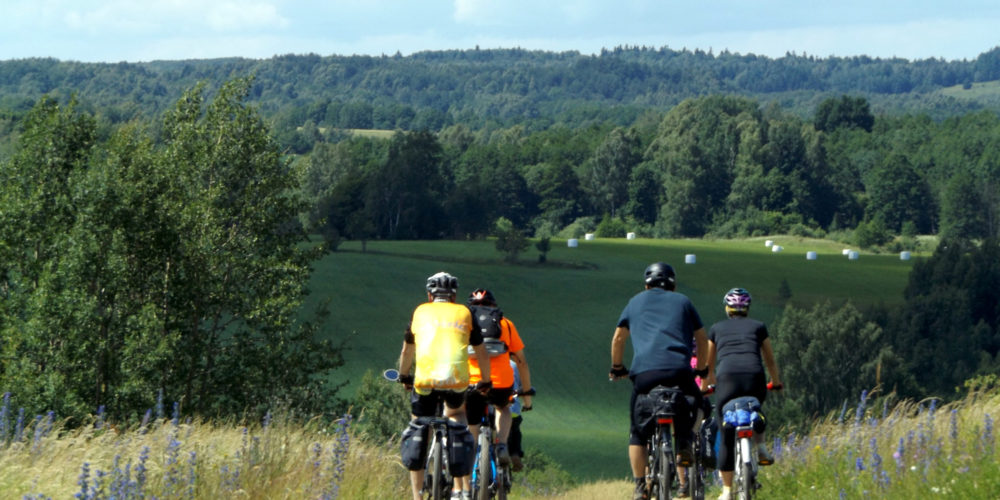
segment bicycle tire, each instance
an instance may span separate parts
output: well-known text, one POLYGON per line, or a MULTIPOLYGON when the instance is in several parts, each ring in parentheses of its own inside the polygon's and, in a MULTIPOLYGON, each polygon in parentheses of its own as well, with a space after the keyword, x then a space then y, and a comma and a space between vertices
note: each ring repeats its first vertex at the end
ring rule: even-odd
POLYGON ((737 464, 737 473, 739 480, 737 492, 737 498, 740 500, 751 500, 753 495, 753 489, 752 466, 749 460, 753 460, 752 447, 748 439, 744 438, 738 444, 740 451, 738 455, 739 462, 737 464))
POLYGON ((506 466, 500 467, 498 464, 496 479, 495 477, 496 495, 496 500, 507 500, 508 489, 509 485, 509 468, 506 466))
POLYGON ((688 467, 688 493, 692 500, 704 500, 705 496, 704 469, 696 449, 695 458, 695 462, 692 466, 688 467))
POLYGON ((490 494, 491 467, 490 458, 490 438, 488 428, 483 428, 480 433, 478 443, 478 451, 476 469, 477 476, 475 490, 475 498, 478 500, 490 500, 490 494))
POLYGON ((671 493, 673 480, 673 475, 676 471, 673 459, 674 452, 670 427, 664 427, 657 430, 660 434, 660 445, 657 452, 659 465, 656 473, 657 491, 657 500, 670 500, 672 497, 671 493))
POLYGON ((430 459, 428 465, 428 470, 432 476, 430 497, 434 500, 443 500, 442 488, 445 487, 444 480, 443 465, 443 456, 442 443, 439 436, 435 436, 432 448, 430 459))

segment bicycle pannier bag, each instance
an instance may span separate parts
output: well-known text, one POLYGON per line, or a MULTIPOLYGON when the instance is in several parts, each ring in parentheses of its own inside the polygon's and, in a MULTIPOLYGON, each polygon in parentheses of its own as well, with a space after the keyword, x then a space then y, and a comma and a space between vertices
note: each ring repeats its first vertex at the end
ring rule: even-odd
POLYGON ((640 430, 644 439, 649 439, 656 427, 656 414, 673 414, 679 428, 690 424, 690 406, 685 395, 678 388, 657 386, 648 394, 637 394, 635 405, 635 422, 640 430))
POLYGON ((448 443, 447 450, 449 466, 449 472, 452 476, 457 477, 463 476, 471 474, 472 469, 475 462, 475 442, 471 433, 466 425, 450 421, 448 423, 448 443))
POLYGON ((736 398, 727 402, 723 409, 723 426, 727 428, 734 428, 737 426, 752 425, 755 433, 762 433, 766 429, 766 425, 759 401, 755 397, 749 396, 736 398))
POLYGON ((702 453, 703 464, 708 468, 717 468, 717 460, 716 437, 718 433, 718 420, 714 417, 703 422, 699 436, 702 453))
POLYGON ((402 434, 401 443, 401 457, 403 465, 409 470, 420 470, 425 468, 425 462, 427 453, 428 433, 429 425, 419 420, 411 421, 402 434))

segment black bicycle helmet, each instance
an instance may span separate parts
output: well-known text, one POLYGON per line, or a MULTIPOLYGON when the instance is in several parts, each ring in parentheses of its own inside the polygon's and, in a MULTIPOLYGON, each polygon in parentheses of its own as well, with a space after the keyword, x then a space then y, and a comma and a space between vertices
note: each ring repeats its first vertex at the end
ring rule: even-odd
POLYGON ((495 307, 497 303, 491 291, 486 289, 478 288, 469 294, 468 303, 470 305, 482 305, 495 307))
POLYGON ((668 264, 661 262, 656 262, 648 266, 645 271, 645 284, 654 287, 666 287, 668 283, 671 284, 675 283, 675 273, 673 268, 668 264))
POLYGON ((427 278, 426 288, 427 292, 436 297, 441 296, 449 296, 457 294, 458 284, 458 279, 448 273, 441 271, 427 278))

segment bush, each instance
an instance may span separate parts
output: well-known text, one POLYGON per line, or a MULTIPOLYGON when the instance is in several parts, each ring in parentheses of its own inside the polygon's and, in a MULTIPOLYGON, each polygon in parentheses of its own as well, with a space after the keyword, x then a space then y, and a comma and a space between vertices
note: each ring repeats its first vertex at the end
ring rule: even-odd
POLYGON ((625 237, 627 230, 626 224, 621 218, 605 215, 605 216, 595 230, 595 234, 600 237, 607 238, 621 238, 625 237))
POLYGON ((593 232, 596 227, 594 217, 589 216, 578 218, 572 223, 561 230, 557 235, 560 238, 570 239, 571 238, 581 238, 587 233, 593 232))

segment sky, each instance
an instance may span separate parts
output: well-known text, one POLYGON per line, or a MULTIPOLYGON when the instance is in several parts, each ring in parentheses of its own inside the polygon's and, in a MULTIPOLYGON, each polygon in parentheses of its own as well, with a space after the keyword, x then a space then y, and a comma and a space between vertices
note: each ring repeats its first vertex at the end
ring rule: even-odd
POLYGON ((509 48, 590 54, 623 45, 761 55, 776 58, 792 53, 822 57, 863 55, 886 58, 967 60, 1000 45, 1000 2, 993 0, 830 0, 819 2, 795 0, 0 0, 0 60, 44 57, 83 62, 133 62, 229 57, 262 58, 290 54, 347 55, 409 55, 420 51, 509 48))

